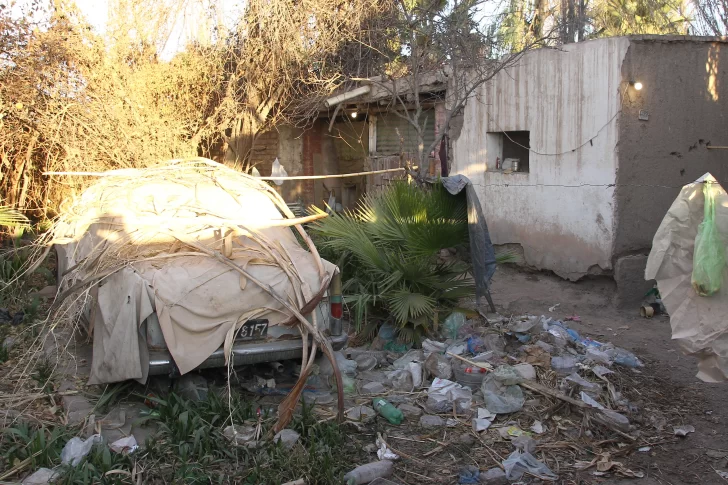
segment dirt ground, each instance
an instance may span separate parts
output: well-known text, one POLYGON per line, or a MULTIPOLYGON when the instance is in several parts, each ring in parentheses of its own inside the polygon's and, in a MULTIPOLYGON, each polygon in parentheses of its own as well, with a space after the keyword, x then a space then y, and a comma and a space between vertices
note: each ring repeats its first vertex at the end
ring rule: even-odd
MULTIPOLYGON (((616 289, 613 281, 605 278, 593 279, 572 283, 549 274, 528 272, 502 266, 494 278, 492 289, 492 295, 498 309, 505 316, 528 313, 562 318, 566 316, 580 315, 582 323, 569 322, 570 326, 583 334, 609 341, 634 352, 645 364, 635 381, 644 385, 633 389, 637 396, 628 396, 639 401, 639 394, 672 418, 666 427, 692 424, 697 431, 685 438, 653 447, 649 453, 633 453, 625 463, 631 468, 643 470, 646 475, 644 479, 623 481, 642 485, 663 484, 711 484, 728 483, 714 470, 726 467, 726 459, 719 456, 724 453, 728 456, 728 438, 726 434, 728 418, 726 403, 728 384, 707 384, 694 377, 697 372, 696 360, 682 354, 672 341, 669 319, 666 315, 648 319, 639 317, 638 308, 618 309, 613 301, 616 289), (552 314, 548 309, 556 304, 560 304, 552 314)), ((593 476, 578 483, 624 483, 618 480, 604 481, 593 476)))

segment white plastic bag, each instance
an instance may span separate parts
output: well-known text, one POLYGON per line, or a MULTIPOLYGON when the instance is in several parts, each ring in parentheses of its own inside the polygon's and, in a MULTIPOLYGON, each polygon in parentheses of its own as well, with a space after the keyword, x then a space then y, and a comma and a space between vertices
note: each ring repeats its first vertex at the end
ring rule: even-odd
MULTIPOLYGON (((283 166, 282 166, 279 161, 277 157, 273 162, 272 166, 271 177, 286 177, 288 176, 287 172, 283 166)), ((284 180, 274 180, 274 183, 279 186, 283 184, 284 180)))
POLYGON ((102 442, 102 435, 96 434, 85 440, 78 437, 75 437, 68 441, 61 452, 61 458, 62 464, 69 464, 73 466, 77 466, 85 456, 89 454, 94 444, 102 442))

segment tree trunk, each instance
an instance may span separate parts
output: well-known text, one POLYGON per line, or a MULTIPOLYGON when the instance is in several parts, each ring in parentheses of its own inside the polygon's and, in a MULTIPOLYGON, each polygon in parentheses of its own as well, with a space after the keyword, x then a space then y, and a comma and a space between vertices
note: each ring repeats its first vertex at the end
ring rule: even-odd
POLYGON ((27 186, 29 177, 26 173, 31 166, 31 159, 38 137, 37 131, 31 137, 27 145, 25 156, 20 160, 16 160, 16 163, 12 164, 8 188, 6 204, 13 208, 20 208, 21 203, 24 204, 24 197, 27 192, 27 186), (23 185, 21 188, 21 182, 23 185))
POLYGON ((225 156, 225 164, 237 170, 241 170, 245 169, 255 145, 256 138, 260 128, 259 124, 255 116, 246 111, 236 119, 233 125, 231 135, 226 139, 228 146, 225 156))

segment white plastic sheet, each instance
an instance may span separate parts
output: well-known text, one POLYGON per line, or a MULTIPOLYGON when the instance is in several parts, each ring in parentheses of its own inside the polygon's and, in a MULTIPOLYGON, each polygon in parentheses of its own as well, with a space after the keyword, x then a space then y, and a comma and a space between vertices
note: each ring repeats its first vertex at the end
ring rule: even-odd
MULTIPOLYGON (((722 382, 728 380, 728 283, 728 270, 724 268, 722 285, 717 293, 707 297, 699 296, 692 287, 693 254, 699 225, 703 221, 704 209, 703 183, 718 183, 711 174, 707 173, 694 182, 684 186, 665 216, 654 237, 645 273, 645 279, 656 279, 662 300, 669 314, 673 338, 685 354, 699 358, 697 378, 707 382, 722 382)), ((721 186, 716 197, 716 222, 723 241, 728 241, 728 196, 721 186)))

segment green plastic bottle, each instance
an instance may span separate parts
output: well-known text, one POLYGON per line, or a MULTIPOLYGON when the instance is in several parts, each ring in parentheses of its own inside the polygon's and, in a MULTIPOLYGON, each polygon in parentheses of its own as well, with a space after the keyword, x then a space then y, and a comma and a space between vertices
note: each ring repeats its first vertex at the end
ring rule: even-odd
POLYGON ((372 406, 379 414, 385 418, 392 424, 399 425, 403 421, 404 417, 403 413, 386 400, 382 398, 374 398, 372 402, 372 406))

